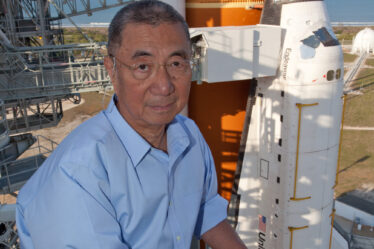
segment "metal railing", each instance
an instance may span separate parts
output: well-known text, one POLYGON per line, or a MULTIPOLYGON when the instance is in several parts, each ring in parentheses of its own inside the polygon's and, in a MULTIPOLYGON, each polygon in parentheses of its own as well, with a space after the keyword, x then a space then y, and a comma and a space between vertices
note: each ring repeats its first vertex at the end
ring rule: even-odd
POLYGON ((11 100, 23 98, 29 98, 70 94, 91 91, 102 91, 111 87, 110 80, 103 64, 103 59, 106 52, 106 47, 105 43, 90 43, 86 44, 62 45, 61 46, 27 47, 13 51, 5 51, 3 55, 5 60, 0 63, 0 97, 4 100, 11 100), (20 66, 15 67, 8 62, 12 61, 15 63, 18 59, 20 66))
POLYGON ((15 192, 19 190, 23 185, 41 165, 44 161, 52 152, 56 148, 58 144, 50 139, 45 137, 41 135, 36 136, 37 142, 32 146, 21 156, 19 160, 12 161, 8 161, 0 163, 0 194, 9 194, 16 195, 15 192))

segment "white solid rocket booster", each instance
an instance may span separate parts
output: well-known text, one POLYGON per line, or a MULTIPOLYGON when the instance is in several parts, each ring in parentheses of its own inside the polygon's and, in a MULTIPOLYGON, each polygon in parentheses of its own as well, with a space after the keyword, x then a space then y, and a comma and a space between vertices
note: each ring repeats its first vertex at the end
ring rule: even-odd
POLYGON ((241 175, 237 192, 237 231, 250 249, 258 248, 275 249, 324 249, 331 248, 332 221, 334 215, 333 198, 337 167, 342 109, 343 79, 343 63, 341 46, 335 37, 330 26, 324 1, 302 1, 268 0, 265 4, 261 20, 262 24, 280 25, 284 31, 281 60, 277 76, 258 79, 255 105, 253 107, 245 149, 243 164, 236 172, 241 175))

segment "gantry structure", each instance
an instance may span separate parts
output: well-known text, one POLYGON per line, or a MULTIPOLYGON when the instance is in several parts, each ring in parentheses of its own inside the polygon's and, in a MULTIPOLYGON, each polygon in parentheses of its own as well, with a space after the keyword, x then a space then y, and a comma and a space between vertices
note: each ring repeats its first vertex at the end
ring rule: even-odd
MULTIPOLYGON (((72 17, 80 15, 92 15, 94 12, 123 5, 131 1, 114 0, 0 0, 0 194, 10 194, 16 196, 19 189, 43 162, 58 144, 42 136, 36 137, 27 132, 57 125, 63 116, 62 100, 69 99, 76 103, 80 102, 80 93, 94 91, 106 91, 111 88, 111 84, 103 64, 103 58, 106 53, 106 44, 96 42, 86 35, 74 22, 72 17), (85 37, 87 42, 83 44, 65 44, 62 23, 63 19, 68 20, 85 37)), ((15 229, 15 206, 0 204, 0 248, 19 248, 19 243, 15 229)))
POLYGON ((108 76, 103 65, 103 56, 105 52, 105 44, 95 42, 82 32, 82 34, 88 41, 84 44, 64 44, 63 28, 61 24, 63 19, 67 19, 81 32, 80 28, 73 22, 72 17, 79 15, 90 15, 97 11, 119 6, 129 2, 120 0, 99 0, 95 1, 87 0, 2 0, 0 9, 0 99, 4 100, 5 108, 8 114, 7 120, 10 133, 19 133, 56 125, 62 116, 61 99, 79 100, 79 93, 90 91, 104 91, 111 86, 108 76))

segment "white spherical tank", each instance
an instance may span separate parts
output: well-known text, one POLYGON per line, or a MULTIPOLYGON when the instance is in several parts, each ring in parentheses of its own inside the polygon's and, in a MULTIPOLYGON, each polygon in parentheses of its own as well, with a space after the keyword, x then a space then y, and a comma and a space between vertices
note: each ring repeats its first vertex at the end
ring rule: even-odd
POLYGON ((361 30, 355 37, 353 41, 352 48, 352 53, 365 53, 363 52, 370 53, 374 53, 374 30, 373 30, 369 28, 364 28, 366 29, 361 30))

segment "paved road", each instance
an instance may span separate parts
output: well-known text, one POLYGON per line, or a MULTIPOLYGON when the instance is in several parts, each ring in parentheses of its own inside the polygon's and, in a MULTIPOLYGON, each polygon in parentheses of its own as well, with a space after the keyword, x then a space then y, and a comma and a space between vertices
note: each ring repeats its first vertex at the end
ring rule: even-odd
POLYGON ((345 126, 344 125, 343 130, 353 130, 368 131, 374 131, 374 127, 357 127, 349 126, 345 126))

